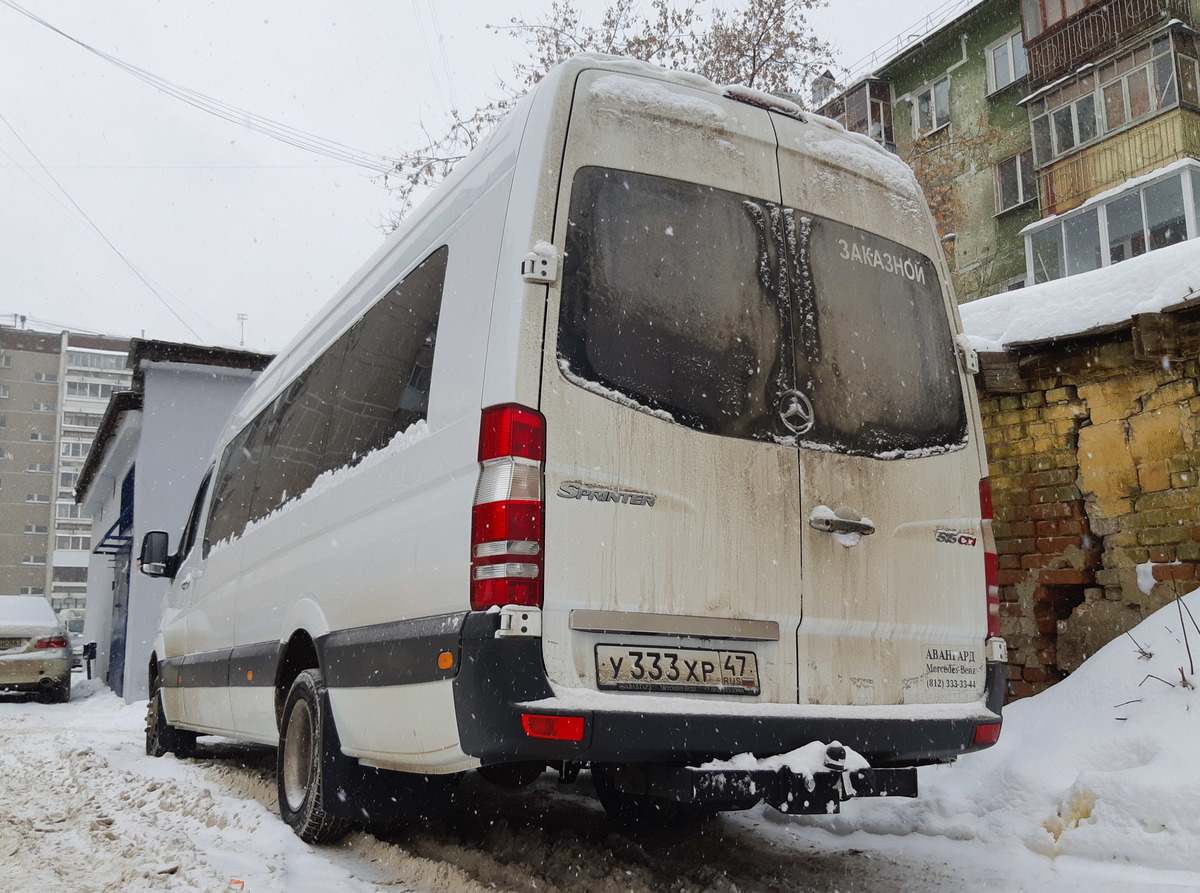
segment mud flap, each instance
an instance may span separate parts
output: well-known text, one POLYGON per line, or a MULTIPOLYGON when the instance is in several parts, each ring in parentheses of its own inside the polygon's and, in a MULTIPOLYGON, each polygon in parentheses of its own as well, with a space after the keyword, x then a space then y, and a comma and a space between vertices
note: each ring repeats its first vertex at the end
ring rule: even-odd
POLYGON ((627 777, 618 781, 618 785, 632 793, 642 793, 674 801, 721 809, 747 809, 762 801, 788 814, 831 814, 839 812, 841 803, 852 798, 871 797, 917 797, 917 773, 915 768, 888 768, 845 771, 829 770, 806 774, 795 773, 786 767, 778 770, 758 769, 704 769, 693 767, 647 766, 640 782, 627 777))
POLYGON ((436 815, 445 808, 446 796, 458 776, 418 775, 364 766, 358 760, 343 754, 326 690, 322 696, 325 700, 326 716, 331 719, 323 727, 322 766, 324 785, 324 808, 327 813, 359 825, 387 826, 436 815))

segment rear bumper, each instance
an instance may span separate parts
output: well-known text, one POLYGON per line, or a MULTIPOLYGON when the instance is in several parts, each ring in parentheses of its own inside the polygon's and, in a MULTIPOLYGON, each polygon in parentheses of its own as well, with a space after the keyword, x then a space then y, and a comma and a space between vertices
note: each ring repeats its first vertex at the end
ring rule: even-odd
POLYGON ((0 656, 0 690, 15 691, 38 691, 71 679, 71 657, 66 649, 52 649, 38 652, 12 654, 0 656))
POLYGON ((605 697, 589 691, 556 693, 545 676, 540 638, 522 637, 495 638, 498 614, 468 614, 463 628, 460 668, 453 685, 461 748, 485 765, 513 761, 584 761, 602 763, 655 763, 685 766, 748 752, 760 757, 788 753, 814 741, 838 742, 864 756, 873 767, 910 766, 949 759, 981 748, 975 744, 976 726, 999 723, 1003 697, 1004 665, 988 663, 986 703, 882 707, 826 707, 810 705, 742 704, 649 696, 606 699, 620 708, 605 707, 605 697), (580 742, 531 738, 522 726, 521 714, 583 716, 584 728, 580 742))

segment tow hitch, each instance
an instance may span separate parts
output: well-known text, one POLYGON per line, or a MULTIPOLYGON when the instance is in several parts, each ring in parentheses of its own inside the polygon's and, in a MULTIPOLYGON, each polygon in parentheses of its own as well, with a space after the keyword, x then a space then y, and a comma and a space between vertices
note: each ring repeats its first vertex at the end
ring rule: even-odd
POLYGON ((682 803, 689 803, 726 810, 747 809, 762 801, 789 814, 838 814, 841 802, 860 797, 917 797, 917 773, 915 768, 864 768, 849 770, 845 769, 846 749, 835 744, 825 747, 824 767, 798 771, 785 764, 778 767, 748 768, 727 765, 698 767, 650 765, 617 767, 611 774, 617 788, 627 793, 644 794, 682 803))

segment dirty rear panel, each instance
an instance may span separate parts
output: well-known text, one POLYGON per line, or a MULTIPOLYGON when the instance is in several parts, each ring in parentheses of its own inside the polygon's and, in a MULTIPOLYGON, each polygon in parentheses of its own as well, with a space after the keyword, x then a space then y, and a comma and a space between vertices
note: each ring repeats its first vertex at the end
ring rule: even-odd
POLYGON ((549 680, 562 688, 600 690, 618 701, 660 693, 713 702, 853 705, 976 701, 983 693, 984 586, 978 500, 979 452, 969 445, 969 420, 932 233, 909 174, 871 157, 872 149, 841 139, 883 173, 873 182, 829 162, 835 133, 688 86, 615 72, 584 71, 577 80, 553 240, 564 256, 562 277, 549 291, 540 409, 547 421, 543 649, 549 680))

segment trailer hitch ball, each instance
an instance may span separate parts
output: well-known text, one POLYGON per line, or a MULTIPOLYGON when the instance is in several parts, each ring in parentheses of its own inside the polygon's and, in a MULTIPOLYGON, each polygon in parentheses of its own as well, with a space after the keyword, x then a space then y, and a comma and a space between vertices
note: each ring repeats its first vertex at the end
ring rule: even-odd
POLYGON ((831 744, 826 749, 824 765, 829 770, 838 772, 845 771, 846 751, 845 747, 838 744, 831 744))

